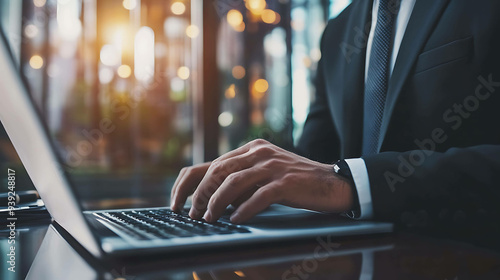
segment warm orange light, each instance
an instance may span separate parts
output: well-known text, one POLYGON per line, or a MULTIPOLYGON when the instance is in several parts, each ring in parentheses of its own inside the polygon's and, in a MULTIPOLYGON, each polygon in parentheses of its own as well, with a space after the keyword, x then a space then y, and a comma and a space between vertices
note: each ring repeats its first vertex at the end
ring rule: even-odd
POLYGON ((264 79, 259 79, 254 82, 251 90, 251 94, 254 99, 261 99, 269 88, 269 86, 268 82, 264 79))
POLYGON ((178 15, 182 15, 186 11, 186 7, 184 3, 180 2, 174 2, 171 6, 171 10, 173 14, 178 15))
POLYGON ((240 80, 238 79, 243 79, 244 76, 245 78, 246 72, 244 67, 240 65, 237 65, 233 67, 232 73, 234 78, 240 80))
POLYGON ((188 67, 184 66, 178 68, 177 73, 178 77, 184 80, 187 80, 190 76, 190 69, 188 67))
POLYGON ((225 97, 228 99, 232 99, 234 98, 236 94, 235 86, 236 85, 232 84, 226 89, 225 93, 225 97))
POLYGON ((262 13, 265 9, 267 5, 265 0, 246 0, 246 1, 245 5, 250 12, 255 15, 261 15, 262 13))
POLYGON ((264 79, 257 79, 254 84, 254 88, 257 92, 264 93, 267 91, 269 86, 267 81, 264 79))
POLYGON ((42 7, 46 4, 46 0, 33 0, 34 5, 37 7, 42 7))
POLYGON ((123 0, 122 4, 124 8, 128 10, 132 10, 136 8, 137 4, 137 0, 123 0))
POLYGON ((241 79, 246 75, 246 71, 244 67, 239 65, 235 66, 234 66, 232 70, 232 74, 235 79, 241 79))
POLYGON ((277 24, 281 21, 281 17, 279 13, 275 12, 275 16, 276 18, 274 22, 273 23, 273 24, 277 24))
POLYGON ((241 271, 234 271, 235 274, 240 277, 245 277, 245 274, 241 271))
POLYGON ((186 35, 191 38, 195 38, 198 37, 199 33, 200 32, 198 27, 195 25, 189 25, 186 29, 186 35))
POLYGON ((241 22, 241 24, 235 27, 233 27, 235 31, 239 32, 243 32, 244 31, 246 26, 244 22, 241 22))
POLYGON ((311 67, 312 63, 311 59, 309 57, 305 56, 303 59, 303 65, 307 68, 311 67))
POLYGON ((253 110, 250 115, 250 120, 252 125, 258 126, 262 125, 264 123, 264 119, 263 112, 260 110, 253 110))
POLYGON ((193 279, 196 280, 200 280, 200 279, 196 272, 192 272, 193 279))
POLYGON ((43 67, 44 61, 42 57, 38 55, 34 55, 30 58, 29 62, 30 66, 34 69, 39 69, 43 67))
POLYGON ((240 11, 233 9, 229 11, 228 12, 226 17, 227 19, 227 21, 234 29, 243 23, 243 16, 240 11))
POLYGON ((268 24, 272 24, 275 23, 277 17, 275 12, 274 11, 269 9, 266 9, 262 12, 261 17, 263 22, 268 24))
POLYGON ((129 77, 131 77, 130 76, 132 72, 131 67, 127 65, 122 65, 118 67, 117 72, 118 76, 125 79, 129 77))

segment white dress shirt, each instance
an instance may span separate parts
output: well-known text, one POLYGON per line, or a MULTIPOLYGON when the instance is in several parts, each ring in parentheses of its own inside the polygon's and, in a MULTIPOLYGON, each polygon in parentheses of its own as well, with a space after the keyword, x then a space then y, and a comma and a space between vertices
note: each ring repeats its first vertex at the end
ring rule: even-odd
MULTIPOLYGON (((357 219, 368 219, 373 217, 373 208, 368 174, 365 162, 360 158, 353 159, 347 159, 346 161, 350 168, 358 195, 360 207, 360 215, 357 219)), ((400 7, 395 23, 395 32, 390 64, 389 71, 389 75, 391 75, 398 55, 402 40, 415 4, 416 0, 401 0, 400 7)), ((365 82, 367 75, 371 51, 373 40, 374 32, 377 22, 378 11, 380 0, 374 0, 372 10, 372 22, 367 44, 367 49, 365 67, 365 82)))

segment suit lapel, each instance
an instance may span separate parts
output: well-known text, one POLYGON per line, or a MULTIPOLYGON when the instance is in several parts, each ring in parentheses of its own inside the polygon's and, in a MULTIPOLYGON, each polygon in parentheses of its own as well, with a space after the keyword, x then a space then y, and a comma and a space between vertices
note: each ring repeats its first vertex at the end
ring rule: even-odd
POLYGON ((449 0, 417 0, 404 35, 389 84, 382 122, 378 146, 379 150, 382 146, 396 102, 412 68, 419 54, 423 48, 427 40, 434 28, 449 0))
POLYGON ((353 54, 350 61, 344 60, 345 66, 343 73, 344 88, 344 93, 342 97, 342 120, 343 132, 342 139, 343 147, 341 156, 344 158, 356 157, 360 156, 361 151, 363 112, 364 75, 365 71, 366 45, 371 24, 371 9, 373 5, 372 1, 363 0, 352 3, 359 6, 354 7, 351 16, 350 21, 347 25, 348 30, 345 42, 350 42, 358 43, 359 53, 353 54), (360 40, 366 44, 359 44, 360 40))

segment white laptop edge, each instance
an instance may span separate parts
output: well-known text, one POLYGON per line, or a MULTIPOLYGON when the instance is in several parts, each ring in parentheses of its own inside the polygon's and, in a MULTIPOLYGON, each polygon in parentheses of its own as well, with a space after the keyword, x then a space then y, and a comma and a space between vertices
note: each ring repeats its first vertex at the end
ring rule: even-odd
POLYGON ((10 55, 4 34, 2 32, 0 46, 0 119, 21 160, 53 219, 72 235, 79 243, 95 256, 100 257, 102 252, 96 238, 93 234, 83 214, 78 201, 72 192, 60 163, 56 157, 43 125, 21 79, 10 55))

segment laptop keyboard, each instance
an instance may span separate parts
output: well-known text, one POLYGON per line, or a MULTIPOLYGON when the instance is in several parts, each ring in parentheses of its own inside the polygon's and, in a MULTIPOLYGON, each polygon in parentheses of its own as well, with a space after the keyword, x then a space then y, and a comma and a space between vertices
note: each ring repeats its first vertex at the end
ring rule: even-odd
POLYGON ((109 212, 99 213, 96 215, 101 215, 111 221, 121 226, 124 232, 133 238, 140 240, 165 239, 184 237, 234 234, 239 233, 249 233, 250 231, 240 226, 220 221, 213 223, 208 223, 202 220, 194 220, 184 213, 179 214, 167 209, 156 209, 154 210, 136 210, 117 212, 109 212))

